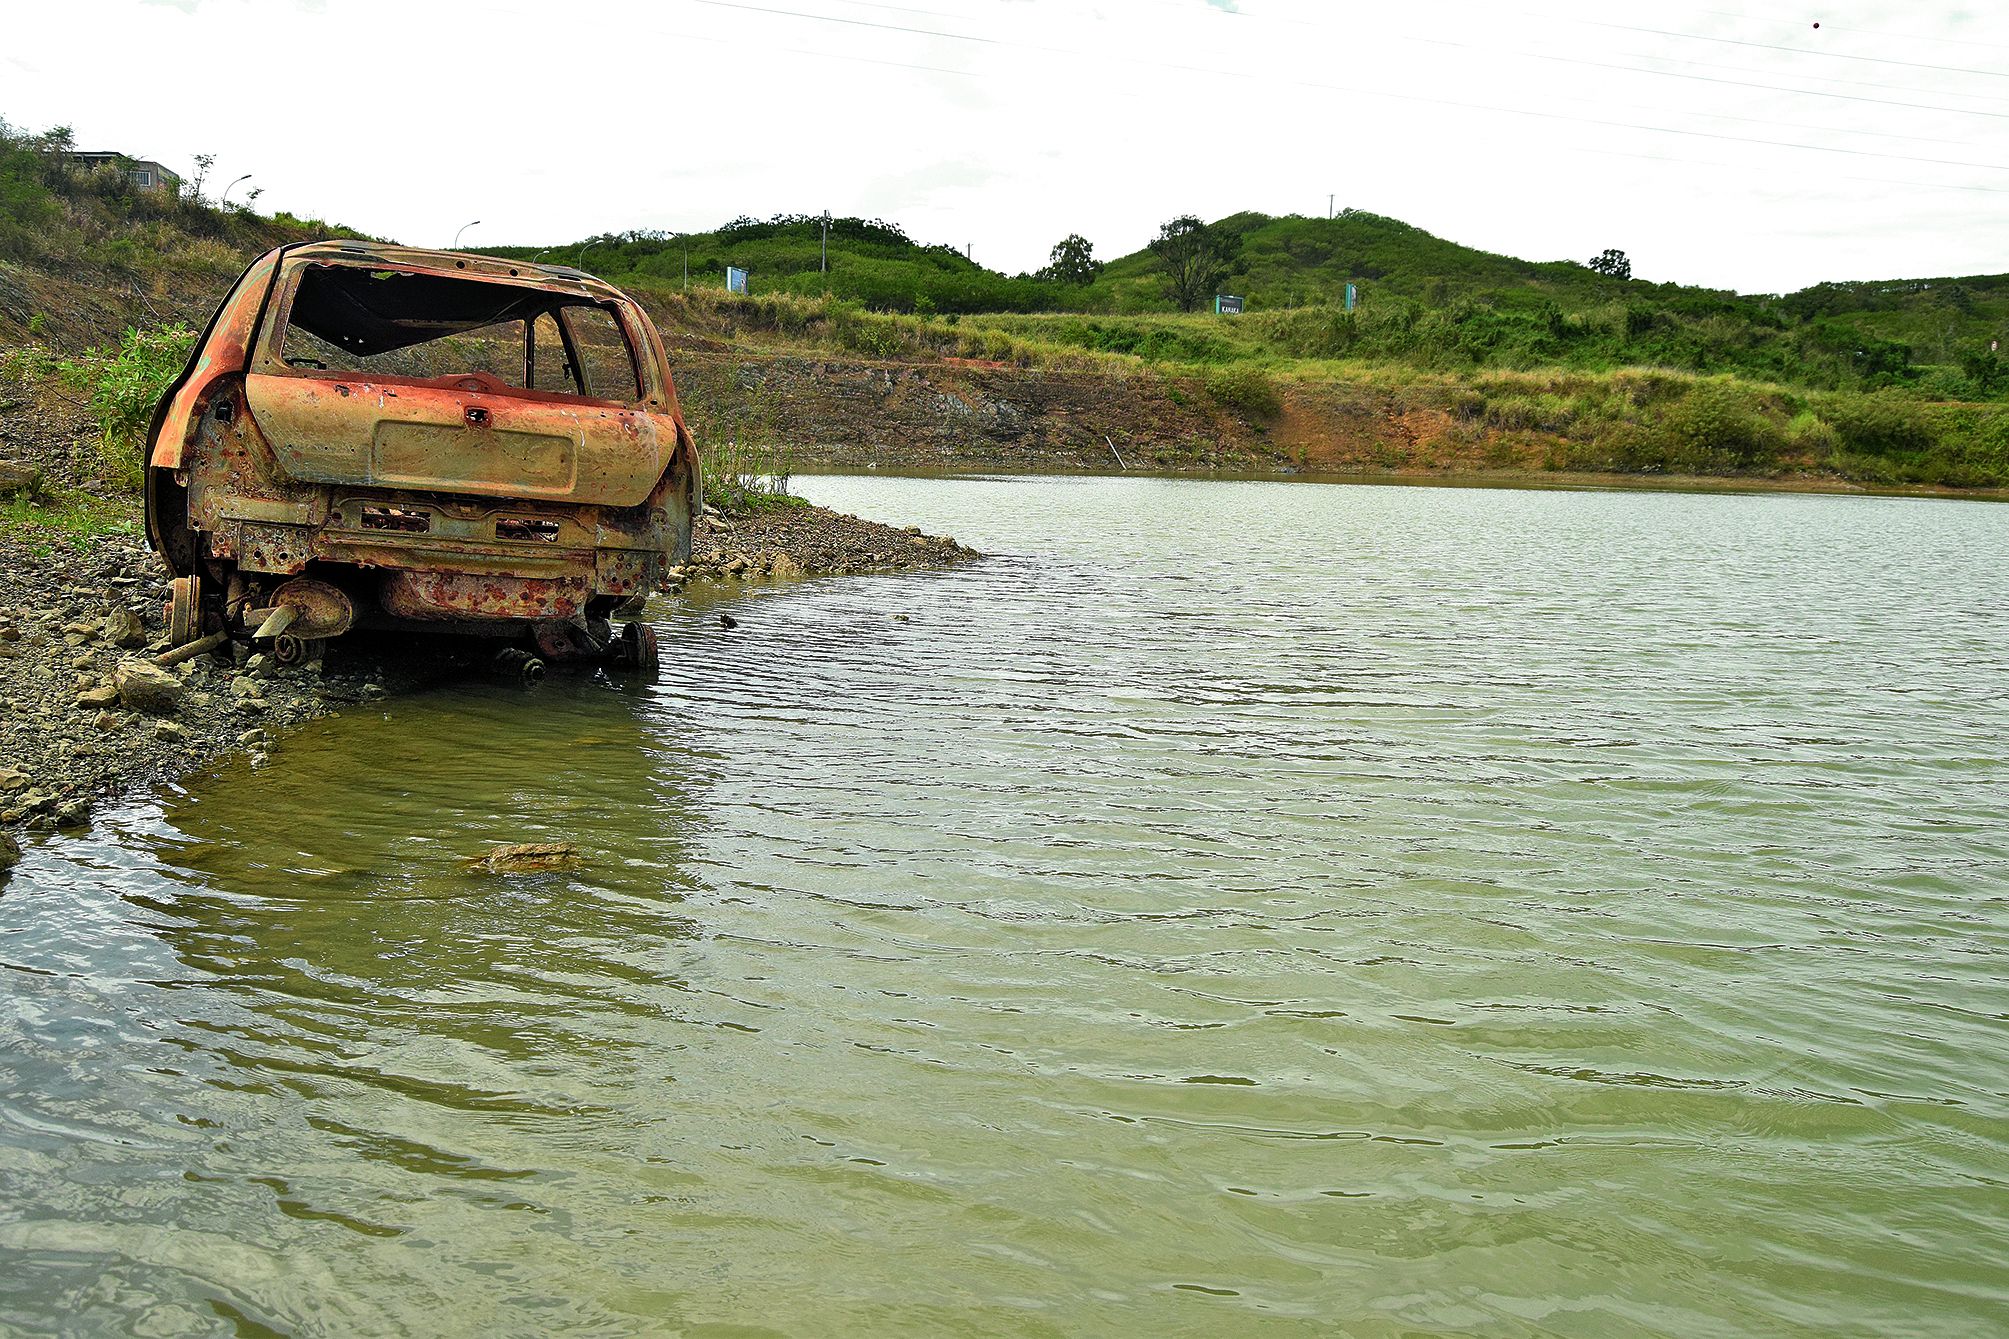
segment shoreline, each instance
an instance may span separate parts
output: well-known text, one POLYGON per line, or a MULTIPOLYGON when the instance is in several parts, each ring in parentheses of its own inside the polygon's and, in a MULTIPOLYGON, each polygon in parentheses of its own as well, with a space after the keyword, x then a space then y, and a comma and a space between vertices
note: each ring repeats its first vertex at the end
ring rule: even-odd
MULTIPOLYGON (((226 647, 163 669, 153 659, 168 649, 164 619, 168 572, 133 527, 78 537, 29 522, 0 528, 0 835, 0 871, 19 856, 13 832, 66 830, 86 826, 98 806, 170 783, 239 751, 260 764, 294 727, 445 682, 485 674, 490 648, 478 641, 352 634, 331 644, 325 665, 280 666, 265 654, 238 655, 226 647)), ((691 586, 941 569, 981 556, 954 541, 847 516, 803 502, 734 517, 702 516, 693 531, 693 558, 657 593, 670 599, 691 586)))
POLYGON ((1347 471, 1100 468, 1055 461, 1050 467, 1030 466, 1022 461, 960 461, 940 466, 881 465, 825 457, 794 463, 792 473, 798 477, 873 477, 939 479, 1000 477, 1117 478, 1230 482, 1266 482, 1349 486, 1366 485, 1544 491, 1613 491, 1712 494, 1843 496, 2009 502, 2009 488, 1959 488, 1927 484, 1867 484, 1830 475, 1778 476, 1673 475, 1504 469, 1347 471))

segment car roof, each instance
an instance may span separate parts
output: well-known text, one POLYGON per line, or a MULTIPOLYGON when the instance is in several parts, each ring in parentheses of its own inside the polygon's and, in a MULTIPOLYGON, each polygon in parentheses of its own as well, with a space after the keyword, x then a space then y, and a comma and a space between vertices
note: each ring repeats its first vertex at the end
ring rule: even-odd
POLYGON ((287 262, 362 264, 423 271, 537 287, 556 292, 576 294, 598 301, 630 302, 624 293, 607 282, 575 268, 465 252, 420 248, 360 239, 332 239, 285 248, 287 262))

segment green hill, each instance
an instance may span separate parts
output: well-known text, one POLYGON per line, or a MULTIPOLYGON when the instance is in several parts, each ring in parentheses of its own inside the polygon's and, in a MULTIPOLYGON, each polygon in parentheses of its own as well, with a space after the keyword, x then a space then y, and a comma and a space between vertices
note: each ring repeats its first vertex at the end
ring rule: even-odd
POLYGON ((1165 363, 1200 365, 1244 360, 1363 359, 1432 370, 1561 368, 1599 372, 1635 366, 1738 375, 1818 389, 1909 387, 1942 399, 2009 397, 2009 363, 1989 352, 1988 341, 2009 336, 2009 276, 1825 284, 1783 297, 1614 278, 1571 261, 1528 261, 1461 246, 1403 222, 1356 210, 1332 218, 1237 213, 1210 225, 1237 246, 1221 286, 1248 299, 1242 318, 1182 318, 1165 295, 1159 261, 1148 248, 1108 261, 1091 284, 1075 285, 990 271, 948 247, 918 244, 892 223, 848 218, 831 220, 825 273, 821 221, 812 215, 739 220, 704 233, 610 233, 566 246, 497 248, 500 254, 570 263, 642 287, 721 287, 728 264, 750 270, 754 294, 827 295, 874 311, 1012 319, 986 322, 1038 342, 1165 363), (1359 310, 1345 313, 1340 298, 1349 281, 1358 288, 1359 310))
MULTIPOLYGON (((1452 243, 1399 220, 1350 209, 1332 218, 1241 213, 1217 221, 1211 226, 1238 239, 1241 251, 1229 272, 1235 288, 1256 310, 1339 303, 1347 281, 1382 295, 1409 297, 1437 304, 1471 293, 1528 288, 1582 297, 1608 297, 1625 285, 1568 262, 1529 262, 1452 243)), ((1114 310, 1171 309, 1159 290, 1157 258, 1146 248, 1111 261, 1091 290, 1114 310)))
POLYGON ((975 263, 951 247, 917 243, 895 224, 851 217, 830 219, 827 243, 828 271, 823 270, 825 237, 819 216, 785 215, 763 221, 742 217, 711 231, 683 234, 635 232, 601 234, 576 243, 547 247, 512 246, 488 248, 494 254, 570 265, 616 279, 642 279, 660 285, 722 287, 728 265, 750 271, 754 293, 832 294, 876 310, 910 312, 1019 312, 1054 309, 1068 296, 1059 285, 1006 276, 975 263))

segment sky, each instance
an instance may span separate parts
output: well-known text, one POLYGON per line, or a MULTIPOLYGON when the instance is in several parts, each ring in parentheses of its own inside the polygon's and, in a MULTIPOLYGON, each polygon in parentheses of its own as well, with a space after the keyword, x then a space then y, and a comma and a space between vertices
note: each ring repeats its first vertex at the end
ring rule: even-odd
POLYGON ((72 125, 80 148, 117 150, 187 171, 194 154, 215 154, 210 193, 247 172, 258 204, 421 245, 549 244, 622 229, 700 230, 738 216, 820 212, 881 218, 1010 273, 1038 267, 1059 237, 1080 232, 1105 259, 1139 249, 1172 216, 1369 210, 1487 250, 1544 261, 1625 249, 1641 278, 1774 293, 1831 280, 2009 272, 2009 5, 1624 3, 1619 0, 1421 0, 1366 4, 1329 0, 509 0, 488 4, 403 0, 0 0, 0 117, 25 130, 72 125))

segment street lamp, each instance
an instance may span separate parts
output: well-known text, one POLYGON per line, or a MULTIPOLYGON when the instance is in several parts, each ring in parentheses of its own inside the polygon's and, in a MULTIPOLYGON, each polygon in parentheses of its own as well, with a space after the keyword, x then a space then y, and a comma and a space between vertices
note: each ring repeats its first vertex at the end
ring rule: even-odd
POLYGON ((459 247, 461 236, 468 227, 476 226, 480 224, 481 220, 471 220, 460 227, 456 232, 452 245, 450 249, 457 250, 459 247))
POLYGON ((228 197, 232 189, 238 184, 250 179, 253 174, 247 173, 235 179, 225 187, 219 202, 219 209, 227 207, 228 197))

